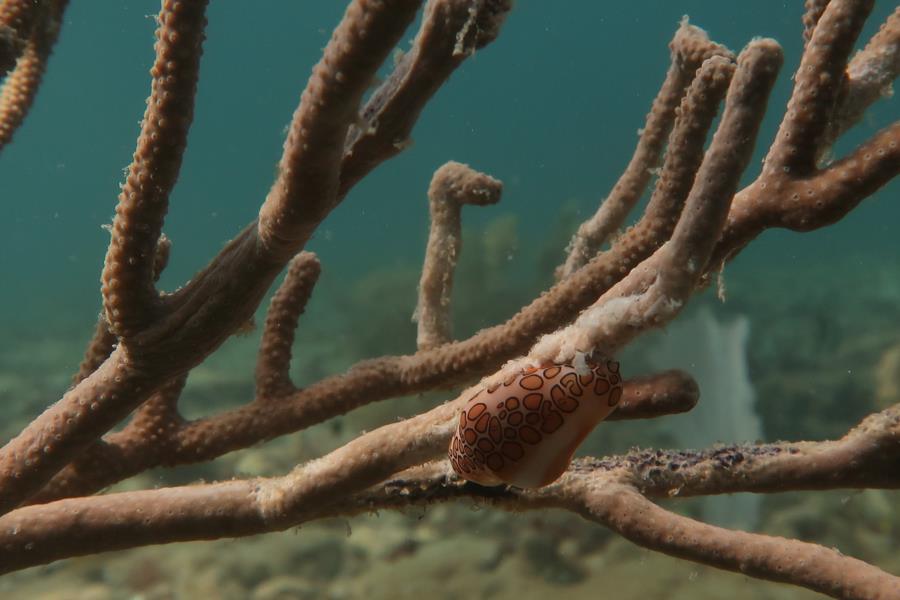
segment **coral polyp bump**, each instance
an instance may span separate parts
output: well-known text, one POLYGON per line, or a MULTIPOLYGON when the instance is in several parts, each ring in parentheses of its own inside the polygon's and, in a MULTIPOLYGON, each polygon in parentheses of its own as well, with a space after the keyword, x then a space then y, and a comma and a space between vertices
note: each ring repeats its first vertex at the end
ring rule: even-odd
POLYGON ((555 364, 525 369, 498 384, 482 389, 471 398, 460 415, 459 423, 448 452, 452 468, 462 478, 483 485, 491 486, 505 483, 525 488, 541 487, 555 481, 567 468, 576 449, 595 426, 615 409, 622 395, 622 386, 618 362, 588 355, 583 366, 576 367, 571 364, 555 364))

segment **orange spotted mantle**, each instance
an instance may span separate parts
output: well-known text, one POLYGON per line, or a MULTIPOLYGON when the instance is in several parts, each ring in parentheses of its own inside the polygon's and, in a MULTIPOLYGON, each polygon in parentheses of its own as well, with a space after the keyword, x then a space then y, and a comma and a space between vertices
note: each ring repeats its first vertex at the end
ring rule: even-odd
POLYGON ((481 390, 472 397, 461 414, 457 430, 451 442, 448 454, 453 469, 462 478, 487 486, 505 483, 525 488, 541 487, 554 481, 565 471, 575 450, 594 427, 614 410, 623 394, 618 362, 587 357, 587 367, 580 375, 571 364, 551 365, 539 368, 529 368, 499 384, 481 390))

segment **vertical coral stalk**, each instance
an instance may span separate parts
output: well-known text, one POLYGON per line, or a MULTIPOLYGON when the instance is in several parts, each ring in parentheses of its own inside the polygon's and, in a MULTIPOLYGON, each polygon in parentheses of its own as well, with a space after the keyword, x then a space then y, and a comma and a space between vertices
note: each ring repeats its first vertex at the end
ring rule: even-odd
POLYGON ((204 34, 206 1, 165 0, 159 15, 159 25, 156 32, 156 59, 152 68, 152 91, 147 103, 135 152, 120 194, 102 277, 103 304, 110 330, 119 336, 126 338, 135 334, 153 320, 157 312, 157 294, 152 283, 155 252, 168 206, 169 195, 178 176, 191 122, 204 34))
POLYGON ((461 212, 463 204, 488 205, 499 201, 502 188, 501 182, 485 174, 478 172, 463 164, 451 161, 439 168, 434 174, 428 191, 431 223, 425 258, 419 285, 419 300, 414 318, 418 321, 417 345, 420 350, 429 349, 451 341, 450 301, 454 274, 461 247, 461 212))

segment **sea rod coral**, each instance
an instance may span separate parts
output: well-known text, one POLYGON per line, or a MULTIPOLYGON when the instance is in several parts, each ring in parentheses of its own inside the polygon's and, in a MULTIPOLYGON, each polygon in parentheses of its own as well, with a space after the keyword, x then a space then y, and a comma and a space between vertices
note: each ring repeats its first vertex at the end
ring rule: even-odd
MULTIPOLYGON (((71 388, 0 449, 0 573, 71 557, 153 544, 243 536, 280 530, 321 518, 472 498, 512 511, 564 508, 651 550, 763 579, 799 585, 838 598, 899 598, 900 577, 818 544, 714 527, 663 508, 657 500, 728 493, 900 487, 900 403, 868 416, 842 438, 830 441, 731 445, 696 451, 637 450, 623 455, 575 459, 557 480, 541 487, 481 486, 458 477, 446 457, 452 437, 472 396, 526 379, 539 369, 548 382, 562 369, 576 379, 602 355, 605 371, 619 372, 614 357, 638 335, 672 321, 697 291, 714 283, 723 266, 769 227, 809 231, 838 221, 900 172, 900 121, 895 121, 841 158, 825 160, 833 143, 888 91, 900 68, 900 8, 893 12, 859 53, 852 55, 873 0, 808 0, 803 22, 804 50, 780 126, 757 179, 740 188, 783 56, 777 41, 755 38, 737 56, 685 20, 670 41, 671 66, 654 101, 629 165, 595 214, 578 228, 554 284, 508 320, 459 341, 451 338, 449 300, 459 249, 461 205, 497 202, 501 182, 454 161, 436 171, 429 190, 432 224, 420 283, 418 349, 414 354, 367 359, 340 373, 299 388, 288 375, 295 329, 320 273, 318 258, 303 249, 317 228, 366 174, 407 148, 411 130, 424 107, 460 64, 499 36, 512 0, 352 0, 314 68, 291 120, 277 172, 257 216, 196 275, 173 293, 156 288, 171 246, 163 231, 170 194, 178 179, 193 113, 205 33, 207 1, 164 0, 159 15, 150 97, 119 199, 102 274, 102 314, 71 388), (103 493, 105 487, 156 467, 197 463, 326 421, 370 402, 456 385, 470 386, 455 398, 404 421, 385 425, 281 476, 103 493), (179 412, 179 398, 189 373, 246 324, 282 272, 267 312, 256 367, 255 399, 231 410, 188 421, 179 412), (370 96, 367 89, 421 9, 423 17, 411 49, 370 96), (658 171, 648 204, 635 225, 613 239, 658 171)), ((0 103, 0 148, 10 143, 31 106, 63 20, 66 0, 1 0, 0 5, 0 67, 5 75, 0 103)), ((608 420, 653 418, 690 410, 699 394, 688 373, 669 372, 625 381, 608 420)), ((506 435, 485 419, 481 446, 457 445, 453 463, 540 460, 545 447, 495 453, 489 438, 506 435)), ((559 417, 581 392, 548 390, 528 422, 551 440, 559 417)), ((473 432, 482 420, 469 412, 473 432)))

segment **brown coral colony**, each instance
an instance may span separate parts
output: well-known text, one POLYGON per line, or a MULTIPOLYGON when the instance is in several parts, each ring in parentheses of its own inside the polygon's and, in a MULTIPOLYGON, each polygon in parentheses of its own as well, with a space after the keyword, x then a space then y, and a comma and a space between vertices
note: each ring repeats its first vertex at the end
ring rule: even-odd
MULTIPOLYGON (((103 309, 72 385, 0 448, 0 574, 78 556, 149 545, 278 532, 320 519, 470 498, 508 511, 567 509, 648 550, 755 578, 796 585, 839 599, 900 599, 900 576, 811 539, 806 541, 719 527, 665 508, 661 503, 721 494, 900 489, 900 398, 890 395, 844 436, 830 440, 751 443, 741 440, 702 450, 648 449, 569 462, 578 445, 601 420, 650 419, 693 409, 699 387, 687 373, 671 371, 623 381, 614 361, 639 334, 669 325, 698 292, 719 278, 725 266, 769 228, 809 231, 833 224, 900 174, 900 120, 895 119, 856 147, 835 155, 834 144, 884 95, 900 73, 900 7, 885 1, 879 30, 866 41, 861 36, 875 0, 806 0, 802 51, 788 104, 756 178, 742 187, 784 55, 776 40, 756 37, 737 55, 684 19, 671 40, 671 62, 626 168, 594 214, 579 226, 551 285, 504 320, 459 340, 453 336, 453 280, 463 240, 462 213, 500 200, 502 182, 455 160, 438 169, 427 192, 431 221, 415 313, 418 323, 415 352, 366 358, 342 371, 310 381, 291 378, 296 326, 323 267, 306 246, 325 219, 371 171, 409 147, 415 124, 437 91, 467 59, 495 41, 513 2, 503 0, 351 0, 301 94, 288 127, 276 178, 253 199, 226 199, 259 204, 259 212, 195 275, 171 293, 157 286, 171 246, 162 232, 189 138, 206 30, 206 1, 162 0, 147 108, 119 200, 102 278, 103 309), (375 402, 475 383, 486 383, 399 422, 390 421, 280 475, 122 490, 112 485, 158 468, 200 463, 320 424, 375 402), (253 393, 230 409, 187 419, 181 412, 181 394, 189 374, 253 317, 266 295, 275 288, 258 351, 253 393), (370 93, 371 83, 393 54, 392 72, 370 93), (413 23, 419 26, 408 52, 395 53, 413 23), (460 478, 446 476, 448 440, 450 463, 460 478), (465 482, 512 486, 489 490, 465 482)), ((0 0, 0 152, 10 143, 32 104, 61 26, 68 0, 0 0)), ((7 204, 32 194, 7 193, 7 204)), ((707 393, 704 403, 729 401, 707 393)), ((295 68, 278 76, 296 78, 295 68)))

